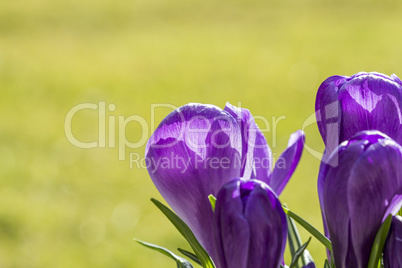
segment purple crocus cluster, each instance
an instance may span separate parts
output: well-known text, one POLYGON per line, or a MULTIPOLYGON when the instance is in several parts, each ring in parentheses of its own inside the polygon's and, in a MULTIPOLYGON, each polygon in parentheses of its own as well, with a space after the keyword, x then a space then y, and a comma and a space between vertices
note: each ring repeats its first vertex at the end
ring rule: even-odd
MULTIPOLYGON (((284 267, 284 254, 288 233, 289 221, 278 198, 294 172, 301 158, 305 137, 301 130, 290 135, 288 146, 274 165, 270 148, 249 110, 235 107, 228 103, 223 110, 216 106, 191 103, 173 111, 162 121, 149 140, 146 149, 146 155, 148 170, 153 182, 163 197, 176 214, 188 225, 195 237, 210 256, 217 268, 273 268, 284 267), (209 198, 212 194, 216 199, 215 209, 212 207, 209 198)), ((322 213, 325 235, 331 241, 332 251, 328 251, 328 267, 345 268, 367 268, 369 263, 377 233, 388 216, 392 215, 392 221, 382 254, 383 268, 402 268, 402 218, 397 215, 402 206, 402 81, 394 75, 390 77, 377 73, 359 73, 350 77, 342 76, 332 76, 325 80, 318 89, 315 109, 318 127, 325 146, 318 177, 318 192, 322 213)), ((302 267, 315 267, 315 263, 311 262, 302 267)))
MULTIPOLYGON (((381 225, 389 214, 394 215, 402 208, 402 116, 401 112, 402 102, 402 81, 394 75, 390 77, 377 73, 359 73, 350 77, 342 76, 331 76, 323 82, 318 90, 316 102, 316 115, 319 130, 326 146, 326 151, 321 163, 318 180, 318 191, 326 234, 332 242, 334 262, 337 268, 347 268, 351 267, 366 268, 368 264, 373 243, 377 232, 381 225)), ((402 232, 400 219, 394 218, 384 254, 385 267, 402 267, 402 232)))

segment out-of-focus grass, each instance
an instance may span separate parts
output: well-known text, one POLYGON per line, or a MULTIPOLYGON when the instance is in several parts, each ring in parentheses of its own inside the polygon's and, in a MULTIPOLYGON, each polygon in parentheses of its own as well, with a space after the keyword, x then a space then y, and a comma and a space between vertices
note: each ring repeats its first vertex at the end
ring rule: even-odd
MULTIPOLYGON (((272 129, 266 136, 276 156, 285 148, 289 134, 301 128, 306 119, 313 114, 316 88, 327 76, 337 74, 350 75, 362 70, 402 74, 401 5, 396 1, 358 1, 351 3, 344 1, 208 1, 76 1, 26 1, 18 0, 0 2, 0 267, 174 267, 165 257, 138 246, 131 239, 135 237, 173 249, 178 246, 187 248, 184 241, 149 201, 150 196, 161 199, 144 168, 129 167, 129 161, 118 161, 118 148, 79 149, 70 144, 64 135, 64 120, 69 109, 82 102, 116 104, 116 112, 108 111, 107 116, 123 116, 138 115, 151 122, 151 104, 166 103, 179 106, 189 102, 211 103, 223 107, 227 101, 249 108, 253 114, 267 117, 272 129), (286 116, 278 124, 274 135, 272 117, 286 116)), ((305 150, 301 163, 281 198, 291 209, 321 229, 321 220, 315 184, 320 161, 305 150)), ((97 138, 97 111, 85 110, 73 120, 73 133, 82 140, 91 141, 97 138)), ((319 152, 324 149, 315 124, 305 128, 308 146, 319 152)), ((143 128, 132 122, 125 131, 129 140, 134 141, 141 139, 143 128)), ((320 266, 324 259, 324 248, 313 240, 309 249, 320 266)), ((168 113, 169 109, 157 109, 155 125, 168 113)), ((126 152, 143 154, 145 145, 138 149, 130 149, 126 152)), ((304 240, 309 235, 302 231, 304 240)))

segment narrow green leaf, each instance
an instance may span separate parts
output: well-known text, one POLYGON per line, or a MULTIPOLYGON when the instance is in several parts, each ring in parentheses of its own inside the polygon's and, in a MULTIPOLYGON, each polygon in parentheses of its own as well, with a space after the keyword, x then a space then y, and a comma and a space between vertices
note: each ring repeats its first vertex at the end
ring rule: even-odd
POLYGON ((211 193, 208 197, 209 200, 213 211, 215 211, 216 197, 214 197, 211 193))
POLYGON ((205 250, 199 243, 190 229, 176 214, 167 207, 157 200, 151 197, 151 200, 164 214, 171 222, 187 241, 202 264, 203 268, 216 268, 211 258, 205 250))
POLYGON ((384 261, 382 257, 380 263, 379 268, 384 268, 385 266, 384 265, 384 261))
MULTIPOLYGON (((298 248, 299 249, 302 245, 302 241, 299 234, 295 221, 287 215, 285 216, 287 217, 288 235, 289 247, 292 259, 293 259, 294 256, 298 248)), ((314 263, 313 259, 307 249, 306 249, 299 260, 296 264, 295 268, 303 267, 310 263, 314 263)))
POLYGON ((300 247, 295 253, 290 265, 289 268, 295 268, 297 264, 299 259, 302 255, 303 253, 306 249, 311 240, 311 237, 310 237, 307 242, 300 247))
POLYGON ((376 235, 372 248, 369 261, 368 268, 378 268, 379 264, 382 254, 383 248, 385 244, 391 224, 392 220, 392 215, 390 214, 385 220, 379 229, 376 235))
POLYGON ((324 263, 324 268, 331 268, 329 263, 327 259, 326 259, 324 263))
POLYGON ((139 240, 135 239, 135 241, 144 246, 151 249, 161 253, 166 256, 172 259, 177 263, 177 267, 180 268, 193 268, 193 267, 190 262, 189 262, 183 258, 179 257, 169 250, 160 246, 149 243, 139 240))
POLYGON ((179 248, 178 249, 179 253, 180 252, 184 255, 198 264, 202 266, 202 265, 197 256, 193 253, 183 249, 179 248))
MULTIPOLYGON (((288 215, 286 215, 287 219, 288 235, 288 244, 292 259, 293 258, 298 247, 299 249, 301 245, 301 240, 294 222, 288 215)), ((297 264, 296 268, 299 268, 297 264)))
POLYGON ((330 266, 331 268, 335 268, 334 257, 333 252, 331 252, 331 261, 330 266))
POLYGON ((299 216, 294 213, 287 208, 285 207, 283 207, 284 210, 286 214, 296 221, 298 223, 312 235, 319 241, 327 248, 331 251, 332 251, 332 245, 330 240, 321 233, 314 227, 306 221, 299 216))

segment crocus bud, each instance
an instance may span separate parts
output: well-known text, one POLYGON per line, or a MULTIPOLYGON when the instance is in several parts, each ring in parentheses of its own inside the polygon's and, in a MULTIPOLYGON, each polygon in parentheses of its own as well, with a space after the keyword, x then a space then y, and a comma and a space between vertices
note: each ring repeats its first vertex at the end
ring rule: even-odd
POLYGON ((187 104, 171 113, 162 121, 149 140, 146 149, 147 168, 151 178, 158 190, 169 205, 190 228, 201 244, 214 260, 213 223, 213 213, 208 198, 211 194, 215 196, 224 184, 235 178, 242 177, 246 179, 256 178, 271 185, 279 196, 295 169, 300 159, 304 142, 304 134, 301 130, 291 135, 288 147, 279 158, 281 165, 276 165, 272 172, 272 155, 264 136, 255 123, 253 117, 247 109, 241 109, 228 104, 224 110, 212 105, 196 104, 187 104))
POLYGON ((384 268, 398 268, 402 267, 402 217, 400 216, 393 217, 386 244, 383 252, 384 264, 384 268))
POLYGON ((286 243, 287 229, 286 216, 276 195, 270 187, 261 181, 253 180, 236 179, 226 184, 220 191, 217 197, 215 209, 215 233, 216 249, 218 256, 216 263, 218 268, 278 268, 282 261, 286 243))
POLYGON ((366 268, 368 263, 373 243, 377 232, 385 218, 390 214, 395 215, 401 207, 402 203, 402 147, 392 139, 377 131, 363 131, 354 136, 349 140, 344 142, 332 153, 328 164, 322 166, 319 177, 318 188, 324 219, 332 244, 335 264, 337 268, 366 268))
POLYGON ((402 81, 395 75, 389 76, 382 74, 381 73, 358 73, 350 77, 344 76, 331 76, 324 81, 319 88, 317 94, 315 107, 317 120, 319 130, 328 151, 331 152, 343 141, 348 140, 357 133, 364 130, 377 130, 382 132, 390 137, 400 144, 402 144, 402 81))

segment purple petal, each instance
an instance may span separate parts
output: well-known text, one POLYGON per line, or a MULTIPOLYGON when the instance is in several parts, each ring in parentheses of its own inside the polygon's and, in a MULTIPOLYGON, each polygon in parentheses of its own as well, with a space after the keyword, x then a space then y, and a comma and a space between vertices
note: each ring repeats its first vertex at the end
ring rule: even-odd
POLYGON ((384 250, 384 267, 389 268, 402 267, 402 216, 395 216, 393 218, 388 237, 384 250))
POLYGON ((218 195, 215 210, 215 230, 217 257, 216 266, 222 268, 247 268, 248 251, 250 238, 250 230, 249 225, 243 214, 243 204, 240 193, 240 180, 236 180, 228 183, 222 188, 218 195))
POLYGON ((338 146, 339 142, 340 123, 341 117, 341 112, 340 105, 338 99, 339 89, 346 81, 348 77, 344 76, 331 76, 324 81, 320 86, 317 93, 315 106, 316 116, 318 126, 320 133, 327 148, 331 152, 338 146))
POLYGON ((276 195, 269 186, 262 182, 257 180, 237 179, 226 184, 219 193, 217 198, 215 210, 215 234, 218 256, 217 268, 243 268, 252 267, 277 268, 281 262, 285 248, 287 233, 286 216, 276 195))
POLYGON ((241 143, 240 136, 240 130, 233 117, 215 106, 195 104, 189 104, 169 114, 161 123, 148 142, 146 152, 148 171, 155 185, 163 197, 171 207, 190 227, 199 241, 214 258, 213 237, 213 213, 207 196, 211 194, 216 196, 221 187, 227 182, 240 175, 240 167, 236 161, 240 158, 241 143))
POLYGON ((365 74, 351 80, 344 84, 339 92, 339 99, 341 103, 342 115, 342 125, 340 141, 347 140, 356 133, 363 130, 378 130, 383 132, 397 141, 402 141, 402 134, 400 133, 402 121, 402 116, 400 108, 402 103, 401 86, 388 77, 372 74, 365 74))
POLYGON ((239 108, 227 103, 224 110, 226 111, 234 117, 240 126, 242 138, 242 165, 241 176, 244 178, 255 178, 263 181, 267 183, 271 174, 272 158, 272 154, 264 136, 256 124, 253 117, 248 109, 239 108))
MULTIPOLYGON (((325 180, 328 171, 329 165, 325 162, 327 161, 321 161, 319 171, 317 185, 318 194, 319 198, 320 205, 322 218, 323 220, 323 227, 325 236, 330 239, 330 237, 326 218, 325 217, 325 209, 323 195, 325 180)), ((327 255, 328 261, 331 257, 331 255, 329 250, 327 248, 327 255)), ((324 154, 325 156, 325 151, 324 154)))
POLYGON ((402 81, 395 75, 389 76, 375 72, 369 73, 361 72, 350 77, 342 76, 333 76, 324 81, 318 90, 315 107, 318 127, 321 135, 326 146, 327 152, 332 152, 340 142, 350 139, 355 134, 364 130, 378 130, 388 135, 402 145, 402 81))
POLYGON ((277 195, 280 195, 285 187, 296 168, 301 157, 303 149, 305 136, 304 137, 304 132, 299 130, 291 135, 289 140, 288 147, 281 155, 276 163, 276 164, 269 182, 270 187, 274 190, 277 195))
POLYGON ((380 141, 381 140, 386 139, 390 139, 390 137, 389 137, 383 133, 375 130, 370 130, 372 131, 362 131, 353 136, 347 143, 349 144, 354 142, 357 141, 363 141, 367 147, 380 141))
POLYGON ((391 77, 392 80, 402 86, 402 82, 400 78, 394 74, 392 74, 391 77))
POLYGON ((266 185, 255 185, 254 189, 250 194, 248 198, 244 213, 250 227, 250 237, 251 237, 249 250, 248 267, 263 268, 271 267, 273 268, 277 268, 283 258, 283 254, 285 249, 287 233, 286 222, 286 217, 279 201, 275 193, 266 185))
POLYGON ((351 223, 351 236, 353 243, 354 251, 358 259, 359 267, 367 267, 373 241, 386 213, 390 207, 398 206, 397 212, 402 204, 399 199, 393 199, 398 195, 402 195, 402 148, 394 142, 389 140, 378 140, 380 141, 370 146, 361 156, 356 162, 351 173, 347 188, 348 192, 351 223))
POLYGON ((395 215, 401 210, 402 204, 402 194, 398 194, 394 196, 389 205, 383 217, 382 222, 384 222, 386 218, 390 215, 396 216, 395 215))
POLYGON ((364 149, 364 142, 357 143, 357 142, 349 146, 347 153, 339 154, 339 165, 335 167, 329 165, 324 183, 323 192, 324 213, 332 243, 336 266, 340 268, 353 267, 347 265, 357 264, 356 260, 353 260, 353 249, 350 243, 350 214, 348 200, 347 189, 348 179, 354 163, 364 149))

